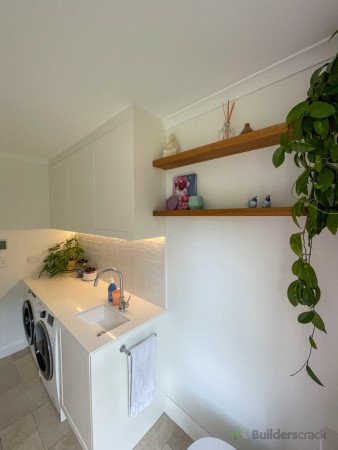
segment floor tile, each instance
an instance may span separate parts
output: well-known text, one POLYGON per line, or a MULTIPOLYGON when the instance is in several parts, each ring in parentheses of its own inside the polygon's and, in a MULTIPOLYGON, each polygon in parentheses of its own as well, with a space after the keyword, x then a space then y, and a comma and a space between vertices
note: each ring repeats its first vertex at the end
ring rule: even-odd
POLYGON ((13 358, 4 358, 0 361, 3 361, 0 368, 0 394, 5 391, 9 390, 19 384, 21 381, 13 359, 13 358))
POLYGON ((12 355, 14 360, 17 360, 29 354, 31 355, 30 347, 29 346, 24 349, 20 351, 15 353, 12 355))
POLYGON ((166 445, 161 449, 164 450, 172 450, 172 449, 168 444, 164 444, 166 445))
POLYGON ((37 430, 34 419, 31 413, 29 413, 23 417, 13 424, 8 427, 4 430, 0 432, 1 445, 3 450, 11 449, 37 430))
POLYGON ((61 423, 59 415, 54 406, 49 399, 48 401, 43 404, 33 411, 33 415, 39 432, 44 445, 47 449, 53 445, 63 437, 71 430, 69 425, 67 421, 61 423))
POLYGON ((163 440, 162 440, 157 436, 148 432, 142 439, 134 448, 134 450, 160 450, 164 447, 165 443, 163 440))
POLYGON ((150 430, 159 435, 162 440, 166 443, 169 439, 175 432, 179 430, 179 428, 176 424, 168 415, 164 413, 153 426, 150 430))
POLYGON ((22 442, 13 448, 13 450, 44 450, 44 447, 40 437, 39 433, 36 431, 27 438, 22 442))
POLYGON ((36 363, 35 363, 31 354, 26 354, 28 355, 23 356, 15 361, 15 365, 19 374, 20 378, 22 382, 26 381, 30 379, 38 376, 38 369, 36 363))
POLYGON ((179 428, 175 432, 170 438, 167 443, 170 447, 173 450, 186 450, 193 442, 193 441, 184 431, 179 428))
POLYGON ((181 429, 164 413, 152 427, 137 445, 134 450, 158 450, 163 448, 170 437, 181 429))
POLYGON ((40 379, 38 378, 34 378, 19 384, 10 390, 3 392, 0 396, 0 431, 3 430, 24 416, 28 413, 42 404, 48 399, 48 395, 40 379))
POLYGON ((13 355, 11 355, 0 359, 0 370, 7 366, 7 365, 12 363, 13 361, 13 355))
POLYGON ((49 449, 50 450, 82 450, 82 449, 73 431, 71 431, 68 433, 49 449))

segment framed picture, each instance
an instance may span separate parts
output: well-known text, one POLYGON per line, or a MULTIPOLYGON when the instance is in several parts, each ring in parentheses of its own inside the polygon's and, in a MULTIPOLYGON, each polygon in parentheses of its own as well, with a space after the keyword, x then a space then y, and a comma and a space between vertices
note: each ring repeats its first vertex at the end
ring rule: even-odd
POLYGON ((178 203, 176 209, 183 210, 188 209, 188 203, 189 197, 197 195, 197 174, 190 174, 186 175, 175 176, 173 179, 173 193, 178 199, 178 203))

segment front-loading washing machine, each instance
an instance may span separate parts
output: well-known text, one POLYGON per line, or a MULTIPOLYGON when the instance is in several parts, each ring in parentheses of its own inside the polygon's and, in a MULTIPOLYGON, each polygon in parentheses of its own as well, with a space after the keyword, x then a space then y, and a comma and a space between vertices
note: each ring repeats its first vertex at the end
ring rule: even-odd
POLYGON ((34 360, 36 363, 36 360, 33 342, 34 339, 35 325, 37 318, 37 298, 33 291, 28 288, 25 292, 25 299, 23 303, 22 310, 23 325, 28 345, 29 345, 34 360))
POLYGON ((57 321, 40 300, 38 304, 39 315, 39 319, 35 324, 35 329, 33 342, 35 354, 41 378, 44 385, 55 407, 60 414, 60 421, 62 422, 66 418, 62 410, 60 403, 60 377, 59 344, 59 330, 57 321))

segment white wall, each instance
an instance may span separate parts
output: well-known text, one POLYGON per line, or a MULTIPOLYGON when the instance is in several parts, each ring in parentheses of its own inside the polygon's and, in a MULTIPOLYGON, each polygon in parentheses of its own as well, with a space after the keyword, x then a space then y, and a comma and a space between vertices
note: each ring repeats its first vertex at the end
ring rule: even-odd
MULTIPOLYGON (((266 217, 248 218, 168 218, 166 239, 169 322, 168 396, 208 432, 229 442, 239 449, 314 450, 319 448, 319 441, 276 441, 231 440, 230 432, 238 429, 250 434, 253 429, 281 428, 286 431, 316 431, 324 425, 337 429, 338 405, 338 362, 336 356, 338 306, 336 300, 337 239, 326 233, 315 239, 313 263, 317 271, 322 289, 322 300, 318 309, 326 323, 329 334, 315 333, 319 348, 310 363, 327 387, 321 389, 303 373, 292 379, 289 375, 305 361, 308 350, 309 326, 302 326, 297 323, 298 312, 288 303, 286 289, 292 278, 290 265, 294 259, 288 244, 290 234, 296 231, 291 218, 266 217)), ((274 206, 293 204, 289 189, 297 173, 291 162, 276 170, 271 163, 272 149, 264 149, 167 172, 167 193, 171 193, 172 177, 177 174, 198 173, 198 193, 205 197, 207 207, 246 206, 249 197, 258 193, 260 202, 270 192, 274 206)), ((312 68, 239 99, 236 105, 232 121, 238 134, 246 121, 255 129, 283 121, 288 110, 305 96, 312 68)), ((175 133, 183 149, 192 147, 217 140, 218 132, 222 125, 222 111, 217 109, 169 129, 168 133, 175 133)))
POLYGON ((26 276, 39 272, 42 266, 42 262, 34 263, 27 263, 28 256, 44 257, 47 253, 47 249, 52 245, 65 239, 70 234, 61 231, 46 229, 39 230, 0 230, 0 239, 7 239, 8 249, 6 252, 0 252, 2 254, 6 253, 8 262, 7 268, 0 268, 0 358, 19 350, 27 346, 23 328, 21 311, 24 295, 24 288, 21 279, 26 276))
POLYGON ((25 276, 32 274, 40 268, 42 263, 28 263, 27 256, 44 256, 49 246, 63 240, 68 233, 45 229, 50 225, 49 187, 48 166, 46 162, 27 159, 19 155, 0 153, 0 239, 7 239, 8 251, 0 251, 0 256, 6 255, 8 267, 0 268, 0 358, 27 346, 22 325, 21 310, 23 299, 23 286, 20 280, 25 276))
POLYGON ((40 163, 19 158, 12 155, 4 154, 0 153, 0 230, 17 229, 46 228, 50 226, 49 207, 49 184, 48 165, 45 163, 40 163))

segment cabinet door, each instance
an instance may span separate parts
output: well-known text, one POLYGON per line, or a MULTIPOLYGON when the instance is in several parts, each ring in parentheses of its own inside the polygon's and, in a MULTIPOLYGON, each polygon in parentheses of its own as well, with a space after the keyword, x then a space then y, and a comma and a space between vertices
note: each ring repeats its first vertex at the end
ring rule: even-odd
POLYGON ((129 124, 123 124, 114 130, 108 133, 93 143, 94 159, 94 185, 95 207, 95 228, 98 233, 108 234, 123 238, 132 237, 132 233, 134 225, 133 208, 134 210, 133 199, 134 183, 133 174, 134 172, 131 128, 129 124))
POLYGON ((68 176, 68 159, 65 158, 50 166, 50 195, 51 217, 51 227, 58 229, 69 229, 69 217, 68 176))
POLYGON ((62 407, 78 436, 86 444, 87 448, 91 448, 90 392, 89 391, 89 356, 86 351, 82 348, 70 333, 62 327, 60 331, 61 351, 61 403, 62 407))
POLYGON ((93 147, 91 143, 70 155, 68 159, 69 161, 69 195, 70 217, 70 226, 73 231, 89 231, 93 229, 94 221, 93 213, 94 209, 93 176, 93 147))

